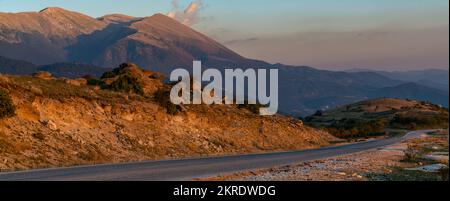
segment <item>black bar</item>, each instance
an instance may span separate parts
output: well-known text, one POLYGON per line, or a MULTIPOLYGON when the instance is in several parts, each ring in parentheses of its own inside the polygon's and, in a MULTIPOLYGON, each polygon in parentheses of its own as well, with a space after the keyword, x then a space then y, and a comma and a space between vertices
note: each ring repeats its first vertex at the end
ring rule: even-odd
POLYGON ((73 198, 77 198, 81 200, 85 198, 105 198, 110 197, 115 199, 136 200, 242 200, 293 200, 315 200, 305 198, 309 197, 313 197, 330 200, 342 199, 349 200, 360 200, 375 199, 384 200, 394 195, 403 199, 413 199, 422 198, 429 200, 436 196, 444 195, 448 187, 448 182, 0 182, 0 195, 28 196, 36 198, 41 196, 50 199, 73 198), (176 189, 182 186, 189 189, 208 188, 207 196, 195 195, 174 195, 176 189), (223 195, 218 195, 221 187, 230 187, 231 190, 233 186, 240 188, 240 191, 230 191, 223 195), (243 188, 249 189, 253 187, 262 189, 257 195, 253 194, 249 195, 248 190, 245 194, 243 188), (264 189, 267 191, 263 195, 264 189))

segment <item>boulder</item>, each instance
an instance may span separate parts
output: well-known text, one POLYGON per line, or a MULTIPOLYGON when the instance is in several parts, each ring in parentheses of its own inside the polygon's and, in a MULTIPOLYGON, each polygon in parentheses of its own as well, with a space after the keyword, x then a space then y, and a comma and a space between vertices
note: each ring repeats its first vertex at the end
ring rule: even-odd
POLYGON ((40 71, 35 73, 34 72, 33 77, 44 79, 53 79, 53 75, 49 72, 44 71, 40 71))

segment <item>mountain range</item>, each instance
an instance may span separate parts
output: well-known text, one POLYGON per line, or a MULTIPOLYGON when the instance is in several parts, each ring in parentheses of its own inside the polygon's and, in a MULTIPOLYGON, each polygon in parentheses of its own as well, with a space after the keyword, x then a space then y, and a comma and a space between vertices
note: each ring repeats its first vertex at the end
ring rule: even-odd
MULTIPOLYGON (((243 57, 219 43, 165 15, 159 14, 141 18, 117 14, 108 15, 97 18, 93 18, 80 13, 70 11, 59 8, 47 8, 39 12, 11 13, 0 13, 0 62, 0 72, 14 74, 28 74, 33 71, 40 70, 50 71, 57 76, 73 77, 88 74, 98 76, 124 62, 132 62, 146 69, 161 72, 166 75, 176 68, 184 68, 191 69, 193 60, 201 60, 205 68, 217 68, 222 70, 226 68, 279 68, 279 74, 280 112, 297 116, 313 114, 316 110, 329 108, 344 104, 375 97, 394 97, 415 99, 434 102, 448 107, 448 90, 412 81, 368 71, 358 72, 338 72, 321 70, 304 66, 292 66, 280 64, 273 64, 243 57)), ((431 79, 427 81, 437 81, 431 79)))
POLYGON ((435 88, 446 91, 449 91, 449 70, 433 69, 418 70, 404 71, 376 71, 368 69, 350 69, 345 72, 373 72, 392 79, 399 80, 406 82, 411 82, 430 87, 435 88))

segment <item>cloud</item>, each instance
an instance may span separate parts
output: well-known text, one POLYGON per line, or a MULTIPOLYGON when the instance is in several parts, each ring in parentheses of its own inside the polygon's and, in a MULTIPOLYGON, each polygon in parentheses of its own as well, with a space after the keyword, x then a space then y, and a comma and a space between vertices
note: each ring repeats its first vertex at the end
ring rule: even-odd
POLYGON ((225 45, 232 45, 240 43, 244 43, 251 42, 259 40, 259 38, 255 37, 250 37, 252 38, 236 39, 224 42, 225 45))
POLYGON ((172 0, 172 11, 171 11, 166 15, 168 16, 179 21, 180 22, 188 26, 192 26, 198 23, 201 19, 199 16, 199 12, 204 6, 203 2, 201 0, 197 0, 193 1, 184 9, 180 8, 180 7, 177 0, 172 0))

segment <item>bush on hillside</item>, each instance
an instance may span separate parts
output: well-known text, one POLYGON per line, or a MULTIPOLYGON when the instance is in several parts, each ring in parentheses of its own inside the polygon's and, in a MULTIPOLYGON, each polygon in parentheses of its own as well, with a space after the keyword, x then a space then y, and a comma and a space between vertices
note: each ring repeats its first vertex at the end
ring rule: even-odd
POLYGON ((339 138, 356 138, 365 137, 380 136, 385 134, 386 124, 382 119, 378 120, 366 121, 354 119, 344 119, 335 122, 326 128, 329 133, 339 138))
POLYGON ((105 83, 101 80, 89 75, 84 76, 82 77, 87 80, 87 84, 91 86, 100 86, 104 84, 105 83))
POLYGON ((408 144, 408 146, 406 150, 404 150, 404 159, 401 161, 406 162, 417 162, 417 160, 420 154, 416 147, 410 144, 408 144))
POLYGON ((15 110, 16 110, 11 98, 7 92, 1 89, 0 90, 0 119, 10 117, 15 115, 15 110))
POLYGON ((128 74, 124 74, 126 75, 121 75, 118 79, 111 83, 112 84, 108 87, 112 90, 121 92, 134 93, 141 95, 145 94, 142 86, 138 78, 132 76, 128 74))
POLYGON ((241 109, 246 109, 250 111, 255 114, 259 114, 260 112, 260 108, 267 107, 264 105, 259 103, 253 104, 249 104, 247 99, 246 101, 245 99, 245 103, 243 104, 238 104, 238 108, 241 109))
POLYGON ((167 113, 171 115, 175 115, 181 111, 181 107, 172 103, 170 100, 170 90, 162 88, 163 89, 159 89, 155 94, 156 101, 163 107, 165 108, 167 113))
POLYGON ((414 114, 399 114, 395 115, 395 116, 390 123, 393 126, 406 129, 411 129, 411 130, 415 129, 438 128, 447 128, 448 126, 449 118, 448 113, 444 112, 439 113, 441 114, 426 115, 428 114, 420 114, 422 115, 417 114, 413 115, 414 114))
POLYGON ((106 79, 115 77, 117 75, 113 72, 108 71, 110 72, 105 72, 101 77, 101 79, 106 79))

